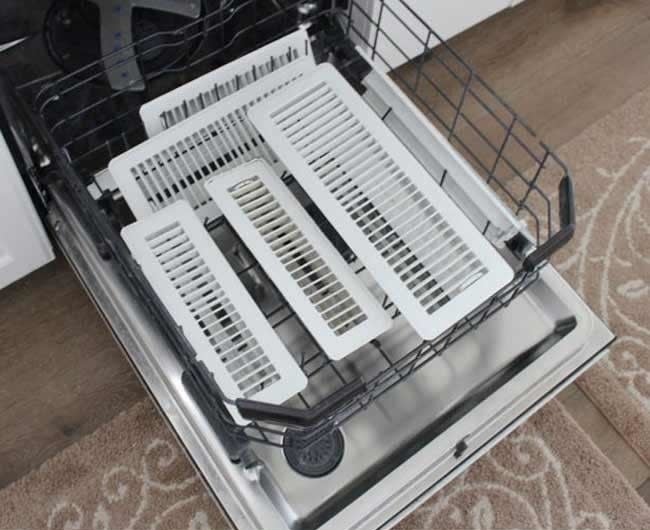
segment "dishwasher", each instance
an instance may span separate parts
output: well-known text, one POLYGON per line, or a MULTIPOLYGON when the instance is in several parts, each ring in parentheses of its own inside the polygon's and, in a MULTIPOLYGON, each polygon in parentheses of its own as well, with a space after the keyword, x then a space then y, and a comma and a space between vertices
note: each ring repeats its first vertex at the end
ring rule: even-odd
POLYGON ((236 1, 168 2, 165 16, 181 17, 182 24, 157 26, 145 36, 131 35, 131 13, 121 18, 120 3, 97 1, 91 9, 102 13, 102 30, 95 57, 84 49, 80 60, 64 31, 77 14, 51 17, 40 42, 65 51, 47 73, 21 61, 2 70, 2 132, 57 242, 217 504, 236 530, 390 529, 468 467, 603 356, 615 337, 548 262, 573 236, 576 220, 571 175, 560 159, 418 14, 402 0, 236 1))

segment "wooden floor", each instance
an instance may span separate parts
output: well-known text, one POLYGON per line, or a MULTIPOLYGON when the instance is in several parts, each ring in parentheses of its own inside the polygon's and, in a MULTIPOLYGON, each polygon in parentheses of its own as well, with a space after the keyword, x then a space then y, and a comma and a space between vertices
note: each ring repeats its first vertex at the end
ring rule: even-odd
POLYGON ((0 488, 24 474, 81 437, 91 432, 145 395, 130 367, 92 304, 64 259, 59 259, 0 292, 0 488))
MULTIPOLYGON (((126 362, 62 259, 0 293, 0 488, 124 409, 144 395, 126 362)), ((452 44, 513 107, 553 146, 558 147, 650 84, 650 3, 646 0, 528 0, 515 8, 496 16, 454 39, 452 44)), ((577 386, 572 386, 562 394, 562 401, 599 446, 650 504, 650 471, 577 386)))

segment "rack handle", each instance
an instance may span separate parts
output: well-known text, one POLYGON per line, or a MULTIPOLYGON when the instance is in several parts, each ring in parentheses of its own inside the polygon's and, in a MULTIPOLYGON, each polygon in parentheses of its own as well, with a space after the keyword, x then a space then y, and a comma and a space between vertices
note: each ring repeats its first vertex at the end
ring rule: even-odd
POLYGON ((309 409, 296 409, 280 405, 276 405, 245 399, 237 399, 235 403, 241 416, 246 419, 253 420, 266 421, 303 428, 313 427, 317 425, 342 404, 358 395, 366 390, 366 383, 359 378, 342 387, 321 402, 316 407, 309 409))
POLYGON ((565 175, 559 185, 559 200, 560 230, 557 232, 542 245, 526 257, 523 263, 524 270, 531 272, 535 270, 541 263, 549 259, 551 255, 568 243, 572 238, 575 232, 576 224, 576 216, 573 185, 570 175, 565 175))

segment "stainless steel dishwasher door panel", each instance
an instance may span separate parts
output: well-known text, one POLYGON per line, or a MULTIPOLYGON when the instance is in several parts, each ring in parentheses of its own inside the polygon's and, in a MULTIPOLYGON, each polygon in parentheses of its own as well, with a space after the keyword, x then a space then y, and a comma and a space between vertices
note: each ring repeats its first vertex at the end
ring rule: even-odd
MULTIPOLYGON (((114 264, 100 258, 65 196, 53 190, 55 201, 49 216, 62 248, 118 339, 135 369, 209 489, 238 530, 272 530, 305 529, 336 530, 389 528, 478 458, 599 358, 614 337, 551 266, 544 268, 539 279, 528 291, 418 372, 343 425, 346 450, 342 461, 333 473, 319 479, 304 478, 289 468, 280 449, 255 444, 251 446, 263 464, 253 473, 232 462, 208 422, 181 382, 182 369, 168 342, 126 286, 114 264)), ((398 326, 389 336, 395 347, 408 347, 402 342, 413 334, 398 326)), ((371 369, 355 356, 340 365, 343 370, 371 369)))

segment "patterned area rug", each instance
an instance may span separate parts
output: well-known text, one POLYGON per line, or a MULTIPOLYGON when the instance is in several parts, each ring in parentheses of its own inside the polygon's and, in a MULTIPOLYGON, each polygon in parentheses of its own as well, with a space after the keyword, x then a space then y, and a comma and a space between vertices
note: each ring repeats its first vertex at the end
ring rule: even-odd
MULTIPOLYGON (((0 492, 0 529, 97 530, 147 529, 152 530, 228 530, 229 526, 218 510, 150 402, 144 401, 46 463, 39 469, 0 492)), ((558 403, 553 402, 401 524, 399 530, 465 530, 512 529, 605 530, 650 528, 650 509, 606 458, 578 427, 558 403)))
POLYGON ((561 149, 560 153, 573 171, 578 209, 578 231, 572 244, 558 256, 555 264, 588 303, 608 324, 618 337, 608 357, 579 380, 579 384, 645 462, 650 463, 650 88, 632 98, 624 105, 588 129, 561 149))

